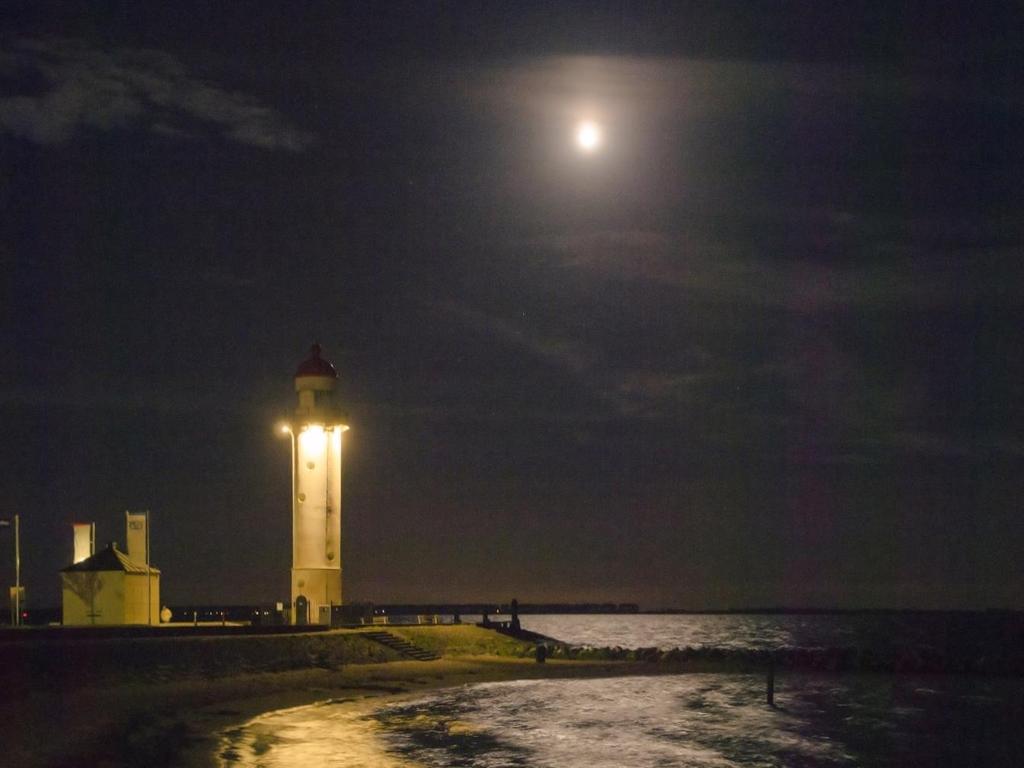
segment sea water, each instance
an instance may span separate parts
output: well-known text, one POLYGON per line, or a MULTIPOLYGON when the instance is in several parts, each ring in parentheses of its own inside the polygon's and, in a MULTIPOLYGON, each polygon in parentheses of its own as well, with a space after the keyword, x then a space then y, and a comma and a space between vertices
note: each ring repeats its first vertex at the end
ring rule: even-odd
POLYGON ((1014 613, 924 612, 887 613, 807 614, 687 614, 523 615, 520 620, 524 628, 572 644, 597 647, 658 648, 710 647, 732 650, 769 650, 786 647, 813 648, 869 648, 880 653, 896 648, 931 646, 950 654, 993 653, 1024 642, 1024 615, 1014 613))
POLYGON ((1024 743, 1012 723, 1022 710, 1010 700, 1021 688, 1001 681, 986 684, 868 677, 836 678, 801 676, 780 679, 775 708, 765 705, 763 677, 747 675, 697 674, 686 675, 575 680, 543 680, 484 684, 439 692, 400 706, 385 708, 374 714, 389 752, 423 766, 571 768, 660 768, 666 766, 906 766, 911 765, 1020 766, 1024 743))
POLYGON ((540 768, 664 768, 671 766, 987 766, 1017 768, 1024 763, 1019 681, 971 678, 898 678, 863 675, 839 677, 782 674, 777 681, 776 708, 765 705, 763 677, 750 675, 686 674, 598 679, 538 680, 478 684, 443 690, 367 713, 327 704, 283 710, 265 715, 230 733, 220 751, 222 765, 270 768, 426 766, 432 768, 495 768, 513 766, 540 768))
MULTIPOLYGON (((986 766, 1019 768, 1024 762, 1024 683, 1018 678, 963 676, 821 675, 780 671, 776 679, 775 708, 766 705, 764 676, 747 674, 696 674, 486 683, 442 690, 368 711, 327 704, 270 712, 225 735, 219 753, 223 766, 298 768, 309 766, 408 766, 487 768, 529 766, 536 768, 664 768, 671 766, 986 766)), ((957 619, 911 616, 901 623, 852 617, 688 616, 523 616, 524 626, 570 642, 600 646, 645 647, 711 646, 745 648, 811 645, 819 647, 911 642, 923 638, 945 646, 973 637, 981 646, 1015 640, 998 621, 995 629, 983 620, 964 625, 957 619)))

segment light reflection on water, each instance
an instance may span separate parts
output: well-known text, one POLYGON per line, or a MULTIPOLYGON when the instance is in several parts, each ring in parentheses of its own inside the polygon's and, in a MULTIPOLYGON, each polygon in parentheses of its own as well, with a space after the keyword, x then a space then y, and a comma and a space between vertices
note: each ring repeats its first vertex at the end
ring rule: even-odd
POLYGON ((361 708, 351 706, 351 701, 338 700, 270 712, 253 719, 241 727, 229 730, 222 734, 216 757, 221 767, 236 766, 240 768, 312 768, 322 766, 336 766, 348 768, 396 768, 410 764, 389 754, 373 729, 367 727, 366 714, 361 708))
POLYGON ((674 766, 851 765, 852 757, 827 738, 805 733, 806 723, 799 715, 764 705, 764 680, 750 676, 688 675, 665 677, 630 677, 594 680, 549 680, 486 684, 444 692, 411 703, 382 710, 375 715, 384 728, 382 737, 395 752, 428 766, 572 768, 602 768, 674 766))
POLYGON ((733 649, 769 649, 795 644, 797 638, 813 635, 830 636, 843 633, 847 628, 824 622, 821 631, 812 632, 815 617, 784 615, 598 615, 525 615, 520 618, 524 628, 573 644, 600 647, 658 647, 663 649, 704 646, 733 649))
POLYGON ((703 646, 733 650, 768 650, 781 647, 868 648, 881 652, 900 647, 933 646, 951 654, 980 655, 999 653, 1024 638, 1024 623, 1019 615, 992 613, 867 613, 863 614, 686 614, 522 615, 521 620, 524 628, 576 645, 631 648, 654 647, 665 649, 703 646))
POLYGON ((319 705, 270 713, 226 734, 220 750, 222 765, 242 768, 328 766, 409 766, 483 768, 526 766, 533 768, 664 768, 668 766, 718 766, 983 765, 1018 768, 1024 755, 1024 740, 1019 731, 1021 681, 960 678, 919 679, 861 675, 839 677, 788 675, 780 677, 776 710, 764 704, 764 678, 750 675, 688 674, 667 676, 490 683, 443 690, 372 711, 346 706, 319 705))

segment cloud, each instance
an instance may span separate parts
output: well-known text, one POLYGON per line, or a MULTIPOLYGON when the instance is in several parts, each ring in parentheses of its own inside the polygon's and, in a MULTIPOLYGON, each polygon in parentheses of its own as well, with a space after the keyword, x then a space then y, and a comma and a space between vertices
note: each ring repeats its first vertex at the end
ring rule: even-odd
POLYGON ((682 409, 695 403, 703 387, 728 375, 716 369, 716 363, 706 351, 696 347, 678 350, 671 370, 652 367, 610 367, 601 351, 591 348, 581 339, 568 337, 554 328, 537 329, 524 318, 509 319, 451 302, 430 302, 429 307, 480 333, 487 335, 540 361, 572 380, 575 385, 606 407, 605 417, 663 418, 678 414, 682 409))
POLYGON ((682 413, 700 404, 706 388, 715 382, 724 380, 727 376, 721 372, 708 368, 698 371, 665 371, 647 367, 612 372, 612 379, 609 383, 613 388, 614 397, 620 415, 644 418, 661 418, 682 413))
POLYGON ((803 313, 849 308, 873 308, 924 309, 968 305, 979 301, 1019 305, 1024 299, 1019 283, 1005 280, 1007 268, 1017 269, 1021 249, 1008 246, 926 245, 868 241, 852 246, 863 258, 845 263, 767 252, 767 248, 750 241, 731 241, 678 233, 637 230, 571 232, 528 241, 525 247, 557 254, 564 268, 582 270, 612 279, 639 281, 685 289, 715 301, 777 307, 803 313))
POLYGON ((13 82, 42 81, 44 89, 0 99, 0 130, 39 144, 66 143, 84 128, 103 131, 140 126, 158 135, 174 138, 190 138, 212 131, 233 142, 274 150, 301 151, 310 145, 313 136, 289 125, 283 117, 245 95, 225 89, 191 75, 177 59, 160 51, 131 49, 99 50, 77 40, 32 40, 18 42, 0 55, 0 75, 13 82))
POLYGON ((429 307, 457 320, 462 324, 500 340, 558 368, 576 375, 583 374, 591 368, 595 361, 577 341, 540 335, 528 328, 525 323, 520 323, 451 302, 428 302, 429 307))
POLYGON ((1024 457, 1024 444, 1018 440, 997 435, 974 437, 940 433, 922 430, 893 430, 869 439, 848 441, 843 453, 829 453, 824 449, 818 454, 809 453, 808 463, 827 465, 876 465, 906 462, 908 457, 926 460, 940 459, 945 460, 974 462, 985 464, 998 460, 1017 459, 1024 457))
POLYGON ((998 436, 968 438, 923 431, 895 431, 888 437, 888 443, 894 450, 929 456, 948 458, 970 458, 980 460, 987 460, 995 456, 1024 457, 1024 444, 1019 441, 998 436))
MULTIPOLYGON (((639 452, 650 451, 662 461, 695 460, 738 450, 750 461, 783 462, 796 465, 848 467, 905 465, 908 460, 981 462, 1024 457, 1024 444, 1007 434, 974 435, 936 432, 914 426, 918 419, 900 405, 904 386, 867 374, 859 361, 838 348, 830 350, 831 339, 811 333, 811 341, 788 339, 788 344, 805 351, 807 360, 786 358, 786 349, 759 365, 735 356, 735 351, 709 350, 697 344, 681 346, 666 355, 644 356, 634 363, 609 365, 609 349, 602 349, 600 339, 576 337, 558 322, 477 309, 457 302, 426 302, 425 306, 511 351, 529 356, 564 378, 578 405, 559 412, 535 410, 493 412, 444 409, 437 414, 478 419, 532 419, 554 423, 576 423, 581 429, 572 438, 581 444, 605 439, 609 427, 639 452), (677 444, 665 435, 671 434, 686 435, 677 444)), ((523 362, 524 371, 537 368, 523 362)))
POLYGON ((676 57, 600 56, 556 56, 513 62, 455 75, 465 85, 459 96, 469 93, 476 101, 498 110, 524 110, 548 115, 569 114, 602 105, 605 118, 641 111, 645 114, 682 113, 694 117, 760 99, 802 98, 822 105, 837 100, 872 98, 902 102, 917 100, 996 106, 1017 112, 1024 109, 1024 99, 1014 87, 973 75, 941 76, 923 69, 876 64, 776 62, 752 60, 717 60, 676 57))

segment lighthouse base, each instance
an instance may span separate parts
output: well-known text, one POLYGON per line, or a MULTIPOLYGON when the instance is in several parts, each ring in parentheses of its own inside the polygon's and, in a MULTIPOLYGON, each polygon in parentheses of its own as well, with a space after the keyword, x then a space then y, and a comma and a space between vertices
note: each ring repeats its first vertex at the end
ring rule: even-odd
POLYGON ((320 622, 320 610, 322 606, 341 605, 342 581, 340 569, 299 569, 293 568, 291 574, 291 624, 315 624, 320 622))

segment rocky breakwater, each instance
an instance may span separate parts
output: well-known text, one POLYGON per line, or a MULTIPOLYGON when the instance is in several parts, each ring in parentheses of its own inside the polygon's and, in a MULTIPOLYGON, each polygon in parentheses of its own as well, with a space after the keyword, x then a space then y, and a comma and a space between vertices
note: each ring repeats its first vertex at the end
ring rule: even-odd
POLYGON ((711 647, 690 647, 669 649, 574 646, 556 642, 546 644, 547 658, 633 662, 678 666, 681 671, 753 671, 769 668, 835 673, 856 672, 903 674, 967 674, 1024 676, 1024 646, 1009 648, 1001 653, 946 652, 932 646, 919 646, 883 650, 851 647, 813 648, 784 647, 773 650, 742 650, 711 647))

